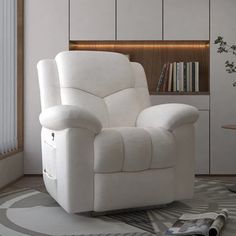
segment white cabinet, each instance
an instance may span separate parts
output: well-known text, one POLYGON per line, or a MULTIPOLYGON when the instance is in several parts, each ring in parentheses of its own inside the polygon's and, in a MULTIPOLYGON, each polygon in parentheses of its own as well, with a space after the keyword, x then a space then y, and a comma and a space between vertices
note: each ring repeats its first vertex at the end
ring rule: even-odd
POLYGON ((195 173, 198 174, 209 174, 209 165, 210 161, 209 152, 209 111, 200 110, 199 113, 199 118, 197 122, 195 124, 195 138, 196 136, 195 145, 196 154, 195 158, 196 162, 195 163, 195 173))
POLYGON ((101 0, 97 1, 93 0, 70 0, 70 40, 115 40, 115 0, 101 0))
POLYGON ((101 0, 97 1, 93 0, 70 0, 70 40, 155 40, 185 40, 209 40, 209 0, 164 0, 166 1, 158 0, 101 0))
POLYGON ((209 0, 164 0, 164 40, 209 40, 209 0))
POLYGON ((162 0, 117 0, 117 39, 120 40, 162 40, 162 0))
POLYGON ((236 131, 222 129, 221 126, 225 124, 236 124, 236 88, 231 85, 235 81, 236 73, 228 74, 225 70, 225 61, 230 60, 235 61, 235 57, 233 57, 228 54, 217 54, 217 45, 214 45, 214 40, 219 36, 223 36, 228 43, 236 44, 236 16, 235 12, 236 8, 236 0, 211 0, 211 55, 210 59, 211 77, 211 131, 211 174, 236 174, 236 131))
POLYGON ((155 105, 167 103, 181 103, 191 105, 197 107, 199 110, 199 118, 195 125, 195 145, 196 149, 195 164, 195 174, 209 174, 209 165, 210 161, 209 156, 209 95, 190 95, 192 96, 186 95, 169 95, 171 96, 165 95, 151 95, 151 101, 152 105, 155 105))

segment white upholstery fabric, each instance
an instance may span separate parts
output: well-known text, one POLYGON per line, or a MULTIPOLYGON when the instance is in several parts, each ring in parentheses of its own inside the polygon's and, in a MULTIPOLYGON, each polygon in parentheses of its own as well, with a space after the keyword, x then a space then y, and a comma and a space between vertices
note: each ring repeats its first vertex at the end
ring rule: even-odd
POLYGON ((99 52, 87 52, 81 51, 79 52, 63 52, 57 55, 56 62, 58 69, 61 92, 61 100, 63 105, 76 105, 93 112, 94 114, 100 121, 104 127, 129 126, 134 126, 138 115, 142 110, 150 106, 150 102, 144 70, 140 64, 136 63, 130 63, 126 56, 117 53, 99 52), (89 69, 93 66, 93 70, 89 69), (127 111, 129 114, 127 117, 127 111))
POLYGON ((102 126, 99 120, 91 113, 84 109, 79 108, 75 106, 65 105, 61 105, 59 106, 55 106, 47 109, 41 113, 39 118, 42 126, 49 129, 54 130, 60 130, 70 128, 81 128, 88 129, 94 132, 95 133, 99 133, 101 129, 102 126))
POLYGON ((153 129, 149 128, 123 127, 118 128, 113 128, 103 129, 100 134, 95 137, 94 155, 94 172, 99 173, 126 172, 139 171, 151 169, 156 169, 173 167, 176 162, 176 142, 173 134, 168 131, 161 128, 157 128, 153 129))
POLYGON ((43 172, 45 185, 48 191, 67 212, 76 212, 93 211, 94 207, 94 182, 93 159, 94 154, 93 149, 94 133, 86 129, 74 128, 57 131, 53 131, 56 137, 52 140, 51 131, 43 127, 42 132, 42 148, 44 151, 45 143, 48 143, 56 149, 55 156, 50 156, 50 153, 44 153, 43 158, 43 172), (55 159, 56 164, 54 167, 54 173, 56 173, 56 179, 55 176, 48 175, 47 163, 51 158, 55 159))
POLYGON ((120 172, 123 168, 124 158, 124 153, 123 140, 121 134, 115 129, 103 129, 101 133, 100 134, 96 136, 94 144, 94 171, 98 173, 120 172))
POLYGON ((109 117, 109 121, 110 127, 129 126, 135 126, 135 122, 139 113, 146 107, 142 107, 140 103, 138 103, 138 95, 136 89, 132 88, 130 89, 126 89, 109 96, 105 97, 104 100, 107 106, 109 117))
POLYGON ((198 111, 196 108, 189 105, 181 104, 176 104, 172 103, 174 104, 164 104, 150 107, 142 111, 139 115, 136 124, 140 127, 162 127, 168 130, 172 131, 182 125, 187 124, 195 123, 198 118, 198 111))
POLYGON ((151 139, 149 135, 145 130, 137 128, 120 128, 119 130, 121 134, 123 139, 124 149, 124 155, 125 155, 123 167, 123 171, 136 171, 145 170, 149 168, 152 154, 151 151, 152 145, 151 143, 151 139))
POLYGON ((191 124, 186 124, 174 130, 173 134, 174 134, 176 142, 177 152, 177 158, 175 168, 175 199, 178 200, 191 198, 193 197, 194 183, 195 158, 195 149, 194 130, 194 126, 191 124))
POLYGON ((95 188, 94 195, 95 193, 94 208, 95 211, 107 211, 112 210, 139 207, 151 206, 164 204, 172 202, 175 198, 175 176, 173 168, 168 168, 166 169, 161 169, 145 171, 135 172, 122 172, 106 174, 95 174, 95 179, 94 186, 95 188))
POLYGON ((134 77, 131 65, 129 62, 127 57, 121 54, 107 52, 103 52, 101 57, 101 52, 95 52, 83 51, 77 52, 64 52, 60 53, 56 56, 56 60, 58 68, 61 87, 74 88, 80 89, 96 96, 103 97, 107 96, 124 89, 134 87, 135 83, 134 77), (92 66, 93 70, 90 70, 92 66))
POLYGON ((107 107, 105 101, 101 98, 88 93, 81 90, 70 88, 61 88, 61 96, 62 104, 67 105, 73 105, 83 109, 86 108, 86 110, 90 111, 93 115, 97 117, 97 119, 101 122, 103 127, 109 127, 109 121, 107 107))
POLYGON ((40 92, 41 106, 42 110, 48 108, 52 106, 59 105, 61 104, 60 87, 58 73, 57 66, 55 60, 47 59, 49 60, 43 60, 41 61, 37 64, 39 81, 40 92))
POLYGON ((138 88, 147 88, 147 80, 146 80, 142 78, 146 78, 145 72, 144 69, 141 64, 134 62, 132 62, 131 65, 133 70, 135 81, 135 87, 138 88))
MULTIPOLYGON (((146 108, 150 107, 151 103, 150 105, 150 96, 147 88, 143 88, 139 87, 140 88, 135 88, 137 96, 136 97, 138 101, 139 105, 139 106, 142 110, 146 108)), ((137 120, 137 117, 136 118, 137 120)))
POLYGON ((175 166, 177 159, 176 161, 177 156, 176 141, 174 135, 170 132, 164 129, 160 128, 145 128, 145 129, 149 134, 151 138, 152 144, 152 156, 150 165, 150 169, 163 168, 167 168, 175 166))
POLYGON ((168 203, 172 201, 191 197, 193 193, 194 164, 194 128, 193 123, 197 120, 198 114, 197 109, 190 106, 179 104, 173 104, 150 107, 150 101, 146 78, 143 68, 139 63, 132 63, 123 55, 118 53, 83 51, 74 51, 59 53, 55 60, 44 60, 38 63, 38 67, 42 112, 40 116, 40 121, 43 128, 41 134, 44 182, 48 191, 55 200, 68 212, 105 211, 125 208, 140 207, 168 203))

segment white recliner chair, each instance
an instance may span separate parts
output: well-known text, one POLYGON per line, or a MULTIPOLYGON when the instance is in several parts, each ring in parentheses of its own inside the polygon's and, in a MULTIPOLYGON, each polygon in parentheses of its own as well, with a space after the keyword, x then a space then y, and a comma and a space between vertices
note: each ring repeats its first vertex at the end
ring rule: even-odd
POLYGON ((38 63, 38 69, 42 110, 40 117, 42 128, 42 141, 43 175, 46 188, 53 198, 68 212, 108 211, 118 209, 142 207, 169 203, 175 200, 191 198, 193 194, 194 172, 194 123, 198 117, 198 110, 190 105, 176 104, 167 104, 150 107, 150 102, 145 73, 142 66, 138 63, 130 62, 123 54, 108 52, 72 51, 59 53, 55 59, 43 60, 38 63))

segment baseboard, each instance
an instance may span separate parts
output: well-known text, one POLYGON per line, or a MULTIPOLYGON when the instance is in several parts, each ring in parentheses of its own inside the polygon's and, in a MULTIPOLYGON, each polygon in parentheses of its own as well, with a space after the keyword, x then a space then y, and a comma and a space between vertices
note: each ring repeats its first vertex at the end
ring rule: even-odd
POLYGON ((42 174, 24 174, 24 177, 42 177, 44 175, 42 174))
POLYGON ((196 174, 195 177, 236 177, 236 174, 196 174))

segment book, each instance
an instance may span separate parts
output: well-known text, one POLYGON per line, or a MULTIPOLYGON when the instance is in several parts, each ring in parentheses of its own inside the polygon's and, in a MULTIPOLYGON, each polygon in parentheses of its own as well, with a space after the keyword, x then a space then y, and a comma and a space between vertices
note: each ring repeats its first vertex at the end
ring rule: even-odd
POLYGON ((184 63, 182 62, 178 63, 180 64, 179 77, 180 86, 179 91, 182 92, 184 91, 184 63))
POLYGON ((168 92, 171 92, 172 90, 172 84, 173 78, 172 80, 173 70, 173 63, 170 63, 169 67, 169 71, 168 86, 168 92))
POLYGON ((174 223, 172 227, 167 230, 166 233, 168 235, 193 235, 214 236, 218 236, 221 230, 225 224, 227 220, 228 216, 228 210, 226 209, 222 209, 221 211, 215 212, 210 212, 199 214, 184 214, 174 223))
POLYGON ((156 91, 160 91, 161 87, 162 86, 164 81, 165 73, 167 66, 167 64, 165 63, 162 68, 162 69, 158 82, 157 86, 156 91))
POLYGON ((177 90, 177 80, 176 76, 177 72, 177 64, 175 61, 173 64, 173 76, 172 80, 173 86, 173 92, 176 92, 177 90))
POLYGON ((195 92, 199 92, 199 62, 195 62, 195 92))
POLYGON ((176 91, 179 92, 180 90, 180 63, 176 63, 176 91))
POLYGON ((188 62, 187 65, 187 90, 189 93, 190 89, 190 62, 188 62))
POLYGON ((190 92, 194 91, 192 89, 192 62, 189 62, 189 92, 190 92))
POLYGON ((188 88, 187 83, 187 75, 188 77, 187 72, 187 62, 184 62, 183 65, 183 91, 186 92, 188 91, 188 89, 187 86, 188 88))
POLYGON ((164 79, 163 84, 161 90, 163 92, 164 92, 168 90, 168 85, 169 71, 170 63, 168 62, 166 67, 164 79))
POLYGON ((195 92, 195 62, 192 62, 192 91, 195 92))
POLYGON ((156 90, 158 91, 165 92, 199 92, 199 62, 168 62, 163 65, 161 73, 156 90))

